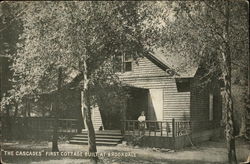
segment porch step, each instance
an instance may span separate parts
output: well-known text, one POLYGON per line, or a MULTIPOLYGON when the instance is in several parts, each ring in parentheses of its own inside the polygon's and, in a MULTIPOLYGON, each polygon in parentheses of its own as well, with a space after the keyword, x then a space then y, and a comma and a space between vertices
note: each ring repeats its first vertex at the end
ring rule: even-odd
MULTIPOLYGON (((110 142, 98 142, 97 140, 96 145, 99 146, 115 146, 119 143, 114 142, 116 143, 110 142)), ((88 141, 82 141, 74 140, 70 140, 70 144, 77 144, 84 145, 88 145, 88 141)))
MULTIPOLYGON (((118 135, 113 135, 115 136, 109 135, 96 135, 96 139, 99 138, 114 139, 122 139, 123 137, 124 136, 118 135)), ((88 135, 87 134, 83 135, 85 134, 78 134, 72 137, 73 138, 88 138, 88 135)))
MULTIPOLYGON (((102 138, 99 137, 97 138, 96 139, 97 143, 99 141, 103 141, 116 142, 120 142, 122 138, 123 137, 117 138, 113 138, 107 137, 109 138, 103 137, 105 138, 101 137, 102 138)), ((86 136, 87 137, 83 136, 85 137, 72 137, 71 141, 72 140, 83 141, 88 141, 88 137, 86 136)))
MULTIPOLYGON (((97 136, 100 135, 106 135, 117 136, 121 136, 121 132, 119 131, 115 131, 113 132, 108 130, 104 130, 102 131, 95 131, 95 135, 97 136)), ((89 133, 87 131, 83 131, 79 134, 77 135, 86 135, 89 133)))
MULTIPOLYGON (((120 131, 114 131, 105 130, 101 131, 97 131, 95 132, 96 136, 96 145, 103 145, 110 146, 114 146, 121 142, 123 138, 120 131)), ((83 132, 72 137, 69 141, 72 144, 80 144, 87 145, 88 143, 88 133, 87 131, 83 131, 83 132)))

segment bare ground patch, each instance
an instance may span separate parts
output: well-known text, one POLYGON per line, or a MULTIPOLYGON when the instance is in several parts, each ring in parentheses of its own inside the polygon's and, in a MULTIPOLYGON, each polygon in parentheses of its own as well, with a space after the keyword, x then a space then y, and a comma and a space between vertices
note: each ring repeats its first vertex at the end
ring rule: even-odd
MULTIPOLYGON (((98 163, 105 164, 124 164, 128 163, 133 164, 141 163, 170 164, 179 164, 183 163, 188 164, 220 164, 227 163, 227 152, 225 142, 226 141, 220 140, 216 141, 208 141, 194 147, 188 147, 184 149, 173 152, 167 152, 155 151, 155 149, 149 148, 137 148, 130 146, 117 146, 113 147, 101 146, 98 147, 98 153, 107 155, 99 156, 100 162, 98 163), (120 156, 108 156, 107 153, 117 153, 124 154, 120 156), (134 156, 123 156, 129 153, 136 155, 134 156)), ((66 156, 49 156, 45 157, 31 156, 28 157, 24 156, 13 156, 3 155, 3 151, 2 153, 4 163, 31 164, 85 164, 89 163, 88 157, 66 156)), ((3 145, 3 150, 13 151, 36 151, 51 152, 51 143, 44 141, 35 142, 29 141, 24 141, 22 142, 5 142, 3 145)), ((241 162, 245 161, 250 152, 250 143, 239 139, 236 143, 237 149, 237 153, 238 161, 241 162)), ((59 149, 64 152, 87 152, 89 146, 85 145, 79 145, 69 144, 64 142, 59 144, 59 149)))

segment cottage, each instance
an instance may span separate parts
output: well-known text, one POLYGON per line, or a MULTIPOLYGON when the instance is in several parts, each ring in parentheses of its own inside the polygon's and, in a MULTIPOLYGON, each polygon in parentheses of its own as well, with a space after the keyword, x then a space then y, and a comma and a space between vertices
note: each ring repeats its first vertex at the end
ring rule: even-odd
MULTIPOLYGON (((200 87, 202 83, 200 78, 206 70, 200 66, 186 66, 185 71, 173 69, 171 62, 164 55, 161 51, 156 51, 152 54, 148 54, 143 57, 139 58, 135 61, 129 56, 123 56, 119 74, 118 75, 124 86, 130 90, 130 99, 127 101, 123 117, 110 116, 108 121, 117 126, 112 126, 108 128, 104 126, 101 113, 98 106, 94 106, 92 112, 92 119, 94 127, 96 131, 96 138, 97 144, 116 145, 122 138, 129 141, 143 133, 143 136, 140 141, 142 146, 171 148, 175 149, 190 145, 192 141, 198 142, 203 141, 220 134, 220 123, 222 114, 221 105, 221 98, 219 81, 214 81, 205 87, 200 87), (144 132, 140 133, 139 123, 138 118, 143 110, 146 117, 144 132)), ((74 133, 82 132, 71 138, 70 143, 75 143, 88 144, 86 126, 79 125, 79 121, 82 125, 82 118, 80 111, 80 94, 78 89, 71 89, 64 92, 64 102, 68 102, 66 95, 69 95, 71 102, 62 113, 60 123, 62 129, 61 133, 73 128, 74 133), (72 96, 75 97, 73 103, 72 96)), ((45 128, 54 118, 47 118, 46 125, 39 123, 45 128)), ((42 128, 33 128, 37 130, 42 128)), ((36 119, 30 118, 34 121, 36 119)))
MULTIPOLYGON (((188 70, 179 72, 172 70, 163 53, 155 53, 153 54, 149 54, 142 58, 140 58, 136 61, 132 60, 132 58, 128 56, 123 57, 122 73, 119 73, 119 77, 123 84, 131 88, 131 98, 127 103, 126 116, 121 127, 126 139, 129 139, 134 136, 139 135, 139 128, 137 118, 143 110, 146 114, 145 131, 142 143, 146 146, 158 147, 179 148, 189 144, 191 140, 198 142, 200 141, 207 140, 219 134, 219 130, 221 118, 221 102, 220 86, 217 80, 204 88, 200 87, 201 83, 200 77, 204 72, 202 66, 192 67, 188 70)), ((93 110, 93 121, 96 131, 102 124, 102 119, 98 107, 93 110)))

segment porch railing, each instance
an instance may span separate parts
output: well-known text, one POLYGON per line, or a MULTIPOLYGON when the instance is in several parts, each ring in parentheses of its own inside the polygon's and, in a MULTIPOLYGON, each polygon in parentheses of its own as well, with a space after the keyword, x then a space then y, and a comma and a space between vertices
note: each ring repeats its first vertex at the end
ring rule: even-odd
MULTIPOLYGON (((42 118, 30 117, 28 120, 28 125, 32 130, 37 131, 43 131, 52 132, 55 122, 55 118, 42 118)), ((58 132, 61 133, 76 133, 79 128, 79 121, 76 119, 64 119, 62 118, 58 120, 58 132)))
POLYGON ((171 119, 173 120, 164 121, 160 121, 146 120, 145 122, 141 123, 137 120, 128 120, 122 121, 123 128, 122 130, 123 134, 128 135, 141 135, 142 132, 144 134, 142 135, 151 136, 156 136, 175 137, 185 135, 190 133, 191 131, 191 125, 190 121, 179 120, 171 119), (143 125, 143 129, 142 127, 143 125))
MULTIPOLYGON (((3 123, 3 131, 7 128, 11 128, 12 131, 16 131, 20 133, 20 132, 27 133, 52 133, 55 122, 55 118, 51 117, 8 117, 10 118, 5 117, 1 118, 1 119, 3 123), (10 124, 10 125, 7 123, 8 121, 10 124)), ((79 120, 75 119, 68 119, 60 118, 58 121, 58 133, 76 133, 79 131, 80 127, 79 120)))

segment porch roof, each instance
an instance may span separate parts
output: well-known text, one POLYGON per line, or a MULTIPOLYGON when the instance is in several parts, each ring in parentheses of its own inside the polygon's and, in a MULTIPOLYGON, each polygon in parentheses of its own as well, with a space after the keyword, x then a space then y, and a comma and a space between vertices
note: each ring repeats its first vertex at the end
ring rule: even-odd
POLYGON ((125 88, 138 89, 146 91, 149 89, 145 88, 144 88, 131 85, 130 84, 122 83, 122 86, 125 88))
POLYGON ((173 77, 176 78, 189 78, 194 77, 198 69, 198 64, 192 63, 191 64, 191 60, 189 64, 187 64, 186 58, 180 55, 175 54, 167 52, 166 49, 162 48, 154 48, 153 53, 151 53, 147 56, 150 56, 152 61, 153 60, 159 64, 157 65, 165 71, 168 72, 168 71, 173 72, 173 77))

